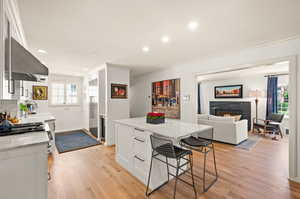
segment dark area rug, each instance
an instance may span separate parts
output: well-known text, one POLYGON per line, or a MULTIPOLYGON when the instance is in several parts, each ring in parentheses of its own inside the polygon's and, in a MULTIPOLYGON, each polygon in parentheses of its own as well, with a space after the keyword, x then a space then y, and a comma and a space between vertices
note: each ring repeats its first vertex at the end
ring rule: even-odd
POLYGON ((60 133, 55 135, 55 142, 58 152, 61 153, 77 150, 85 148, 92 146, 98 145, 101 143, 83 131, 79 130, 77 131, 68 132, 60 133))
POLYGON ((240 148, 246 150, 250 150, 260 141, 261 137, 257 135, 249 135, 248 139, 244 141, 235 147, 240 148))

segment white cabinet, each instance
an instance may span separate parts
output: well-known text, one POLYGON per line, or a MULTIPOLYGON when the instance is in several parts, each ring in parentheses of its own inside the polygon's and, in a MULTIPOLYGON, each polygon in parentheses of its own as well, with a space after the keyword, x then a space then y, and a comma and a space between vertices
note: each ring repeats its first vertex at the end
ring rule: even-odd
POLYGON ((115 125, 116 139, 116 149, 117 155, 116 159, 122 166, 128 170, 141 181, 146 184, 147 175, 150 163, 151 154, 149 152, 151 153, 150 142, 150 133, 142 130, 124 125, 117 124, 115 125))
MULTIPOLYGON (((116 148, 116 161, 132 174, 134 176, 140 180, 143 184, 147 184, 148 175, 149 171, 152 152, 150 137, 152 133, 148 131, 142 130, 138 128, 120 124, 115 124, 116 148)), ((154 188, 157 187, 167 180, 167 169, 165 164, 159 161, 154 159, 153 162, 151 179, 150 184, 150 188, 154 188)), ((169 161, 172 162, 172 160, 169 161)))
POLYGON ((146 131, 138 129, 139 128, 134 128, 134 131, 132 139, 133 147, 132 153, 133 159, 133 166, 134 174, 138 179, 144 183, 146 183, 148 174, 147 176, 149 164, 149 163, 151 159, 151 154, 148 153, 152 151, 148 149, 151 149, 150 142, 150 133, 146 131))
POLYGON ((2 199, 47 199, 48 172, 47 151, 47 143, 43 143, 39 144, 23 147, 17 148, 4 151, 0 151, 0 188, 1 186, 0 197, 2 199))
POLYGON ((132 145, 132 141, 133 129, 130 127, 123 125, 116 124, 115 128, 116 136, 116 143, 117 161, 124 167, 128 170, 131 170, 132 168, 132 145))
MULTIPOLYGON (((11 69, 8 69, 10 65, 8 61, 11 56, 9 52, 8 46, 10 46, 8 41, 11 41, 7 38, 13 37, 21 44, 26 47, 26 43, 22 27, 21 22, 18 11, 17 1, 5 0, 0 0, 0 99, 4 99, 19 98, 19 90, 14 91, 14 83, 11 79, 11 69), (9 78, 12 81, 8 81, 9 78), (6 45, 4 44, 6 40, 6 45), (6 67, 6 72, 4 71, 6 67)), ((19 82, 16 83, 19 84, 19 82)))

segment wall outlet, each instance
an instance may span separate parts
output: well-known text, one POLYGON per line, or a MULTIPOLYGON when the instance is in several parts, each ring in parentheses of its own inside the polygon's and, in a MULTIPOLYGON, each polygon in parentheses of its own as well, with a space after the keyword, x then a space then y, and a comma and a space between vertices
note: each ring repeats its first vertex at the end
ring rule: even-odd
POLYGON ((184 95, 183 97, 183 101, 190 101, 190 95, 184 95))

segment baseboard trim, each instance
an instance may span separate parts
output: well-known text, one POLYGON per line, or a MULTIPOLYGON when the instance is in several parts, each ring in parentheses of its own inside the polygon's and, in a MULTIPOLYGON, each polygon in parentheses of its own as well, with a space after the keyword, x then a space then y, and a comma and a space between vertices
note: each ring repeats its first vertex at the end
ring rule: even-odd
POLYGON ((55 134, 64 133, 68 132, 72 132, 82 130, 84 130, 84 128, 81 128, 77 129, 66 129, 55 131, 55 134))
POLYGON ((294 182, 299 183, 300 183, 300 177, 292 177, 294 178, 290 178, 288 179, 294 182))

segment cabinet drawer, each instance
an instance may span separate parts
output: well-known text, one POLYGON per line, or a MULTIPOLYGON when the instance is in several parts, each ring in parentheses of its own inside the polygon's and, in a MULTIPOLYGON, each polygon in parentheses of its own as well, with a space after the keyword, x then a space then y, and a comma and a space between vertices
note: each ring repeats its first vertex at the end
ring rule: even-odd
POLYGON ((133 143, 133 154, 136 155, 140 155, 144 157, 146 157, 146 150, 147 144, 147 140, 142 140, 142 139, 138 137, 134 137, 133 140, 134 138, 133 143))
POLYGON ((134 128, 134 136, 137 136, 142 138, 146 138, 146 135, 149 133, 146 131, 138 128, 134 128))
MULTIPOLYGON (((142 131, 137 131, 135 130, 133 134, 133 151, 134 155, 137 154, 144 156, 142 157, 147 157, 147 153, 148 147, 152 147, 150 145, 150 133, 146 131, 140 132, 142 131)), ((147 161, 147 158, 146 159, 147 161)))
POLYGON ((147 163, 144 157, 145 156, 139 155, 134 155, 133 160, 134 174, 137 178, 143 182, 147 181, 146 180, 147 172, 147 163))

